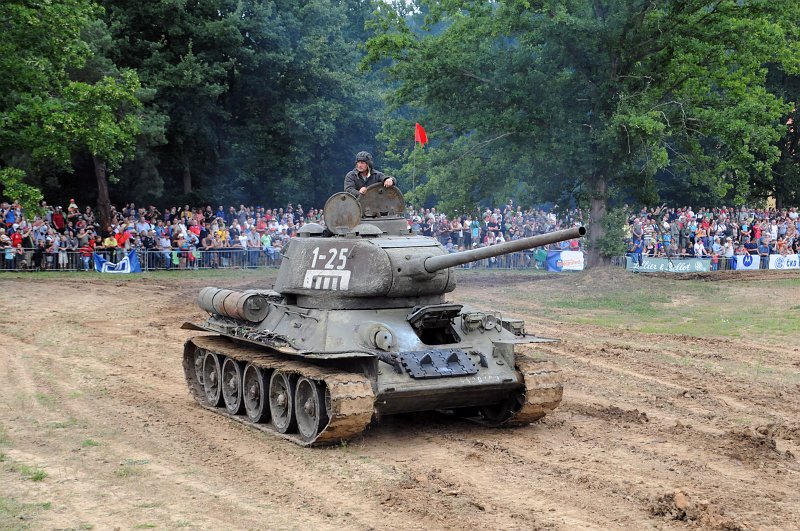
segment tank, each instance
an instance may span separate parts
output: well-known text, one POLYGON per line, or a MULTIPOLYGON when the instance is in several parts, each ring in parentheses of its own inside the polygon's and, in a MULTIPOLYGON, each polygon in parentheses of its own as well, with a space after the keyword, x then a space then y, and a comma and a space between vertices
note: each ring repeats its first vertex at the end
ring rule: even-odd
POLYGON ((190 392, 202 407, 305 446, 334 444, 357 435, 383 415, 436 410, 492 427, 525 425, 537 420, 554 410, 562 399, 563 385, 560 371, 553 363, 537 358, 529 344, 556 340, 527 333, 523 322, 490 309, 473 307, 446 299, 456 286, 456 265, 584 236, 584 226, 451 254, 436 239, 413 234, 407 227, 402 193, 395 187, 386 188, 377 183, 358 199, 346 193, 337 193, 327 200, 324 210, 327 227, 307 223, 283 250, 281 263, 273 289, 235 290, 207 287, 200 291, 197 304, 209 314, 203 323, 184 323, 183 328, 208 332, 189 339, 184 346, 183 367, 190 392))

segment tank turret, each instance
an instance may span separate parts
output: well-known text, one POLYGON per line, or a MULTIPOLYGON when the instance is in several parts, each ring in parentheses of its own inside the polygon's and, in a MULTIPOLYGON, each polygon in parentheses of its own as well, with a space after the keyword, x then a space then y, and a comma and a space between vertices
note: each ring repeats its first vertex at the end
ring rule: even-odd
POLYGON ((405 219, 402 194, 394 187, 386 188, 379 184, 370 187, 360 201, 345 193, 335 194, 325 205, 325 218, 330 230, 301 233, 301 237, 292 241, 286 250, 275 288, 278 293, 297 296, 297 304, 304 307, 357 308, 367 304, 383 308, 408 305, 415 298, 421 305, 442 302, 444 295, 455 289, 455 277, 451 267, 583 236, 586 228, 579 227, 451 254, 435 239, 410 233, 405 219))
POLYGON ((201 406, 303 445, 334 443, 362 432, 376 416, 405 412, 438 410, 490 426, 526 425, 553 411, 560 403, 563 387, 557 366, 530 353, 516 352, 520 345, 556 341, 528 334, 523 322, 490 309, 471 307, 445 299, 455 288, 455 266, 583 236, 586 229, 580 227, 451 254, 436 239, 411 233, 404 217, 404 200, 398 188, 375 184, 358 199, 346 193, 335 194, 324 205, 326 227, 308 223, 285 248, 274 289, 232 290, 204 287, 197 303, 209 314, 205 323, 184 323, 184 328, 214 333, 187 340, 182 361, 189 389, 201 406))

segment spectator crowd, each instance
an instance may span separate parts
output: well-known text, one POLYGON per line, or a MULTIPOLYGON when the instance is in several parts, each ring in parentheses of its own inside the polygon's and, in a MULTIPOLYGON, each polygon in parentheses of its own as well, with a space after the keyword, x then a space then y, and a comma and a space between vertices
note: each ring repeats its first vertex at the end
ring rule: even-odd
POLYGON ((42 202, 43 215, 29 220, 19 204, 0 203, 0 253, 3 269, 93 269, 92 258, 95 252, 112 262, 119 262, 133 249, 145 257, 147 269, 164 268, 226 267, 233 258, 240 258, 243 265, 255 265, 259 259, 270 265, 279 259, 281 250, 288 240, 304 223, 321 222, 322 212, 316 208, 304 212, 302 205, 274 209, 257 206, 221 207, 169 207, 161 211, 152 205, 146 208, 128 204, 119 210, 112 206, 110 223, 103 228, 91 207, 80 208, 73 199, 65 209, 60 206, 52 207, 42 202))
MULTIPOLYGON (((283 246, 307 223, 325 224, 322 210, 289 203, 286 207, 238 206, 171 207, 160 210, 154 206, 138 207, 131 203, 118 210, 112 206, 110 224, 102 227, 93 209, 71 200, 66 207, 41 204, 43 215, 30 219, 18 203, 0 202, 0 267, 13 270, 26 269, 43 270, 50 269, 93 270, 92 256, 96 253, 113 262, 118 262, 134 249, 145 261, 143 268, 156 269, 271 265, 279 262, 283 246)), ((797 228, 799 214, 796 207, 786 209, 762 208, 669 208, 665 206, 630 214, 624 229, 628 255, 641 264, 644 257, 685 258, 711 258, 712 269, 726 268, 734 256, 744 254, 758 255, 763 262, 770 254, 796 254, 800 245, 797 228)), ((409 209, 405 213, 412 232, 435 238, 451 252, 492 245, 588 223, 580 208, 559 213, 517 206, 510 201, 502 207, 488 208, 479 214, 448 215, 433 208, 409 209)), ((542 267, 541 257, 530 251, 488 260, 488 267, 542 267)), ((582 251, 582 241, 577 239, 552 245, 554 249, 582 251)))
MULTIPOLYGON (((144 257, 147 269, 157 269, 270 265, 279 262, 282 248, 307 223, 324 224, 323 211, 315 208, 304 210, 302 204, 270 209, 261 206, 195 207, 188 205, 160 210, 154 206, 138 207, 131 203, 118 210, 112 206, 110 223, 104 228, 90 206, 80 207, 72 198, 66 208, 41 203, 43 215, 29 219, 19 204, 0 203, 0 255, 3 269, 70 269, 93 270, 92 258, 95 252, 111 262, 119 262, 133 249, 144 257)), ((459 215, 449 217, 433 208, 407 211, 406 215, 410 229, 423 235, 434 237, 451 252, 500 243, 547 232, 583 222, 581 211, 571 211, 559 219, 553 212, 515 207, 511 201, 504 208, 489 208, 479 216, 459 215)), ((500 267, 537 266, 532 253, 517 253, 513 256, 491 259, 486 265, 500 267)), ((580 241, 561 243, 563 249, 580 250, 580 241)))
POLYGON ((730 268, 735 256, 748 254, 759 259, 761 268, 766 268, 770 254, 786 255, 797 254, 800 247, 797 228, 799 214, 796 207, 779 209, 738 207, 700 208, 695 211, 690 205, 679 208, 662 207, 650 210, 644 209, 629 216, 625 231, 625 237, 628 247, 628 255, 641 266, 643 257, 666 258, 710 258, 712 270, 730 268))

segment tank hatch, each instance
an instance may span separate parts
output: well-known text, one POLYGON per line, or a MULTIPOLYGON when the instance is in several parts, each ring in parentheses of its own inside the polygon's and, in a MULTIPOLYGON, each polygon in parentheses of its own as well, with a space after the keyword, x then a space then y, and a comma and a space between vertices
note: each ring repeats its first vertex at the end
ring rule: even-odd
POLYGON ((398 187, 394 186, 386 188, 380 182, 367 188, 367 192, 360 197, 359 201, 364 218, 375 218, 398 217, 403 216, 405 209, 403 196, 398 187))
POLYGON ((298 237, 316 237, 324 235, 324 228, 322 225, 315 223, 308 223, 301 227, 298 231, 298 237))
POLYGON ((370 223, 361 223, 352 229, 352 234, 360 236, 380 236, 384 233, 381 229, 370 223))
POLYGON ((324 207, 324 216, 327 228, 334 234, 341 235, 347 234, 361 222, 362 211, 358 200, 348 193, 341 192, 335 194, 328 199, 324 207))

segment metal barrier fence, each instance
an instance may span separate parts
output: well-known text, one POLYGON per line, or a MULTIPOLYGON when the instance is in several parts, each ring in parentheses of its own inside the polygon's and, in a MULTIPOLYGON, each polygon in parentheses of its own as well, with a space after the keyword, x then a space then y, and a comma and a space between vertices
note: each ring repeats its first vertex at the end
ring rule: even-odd
MULTIPOLYGON (((277 250, 230 248, 212 250, 194 251, 173 250, 169 251, 136 249, 142 271, 171 270, 182 270, 252 268, 278 267, 282 258, 277 250)), ((86 256, 78 251, 67 251, 52 253, 37 253, 32 249, 23 249, 23 254, 14 253, 10 260, 6 253, 0 252, 0 271, 94 271, 94 260, 93 255, 86 256)), ((99 255, 112 262, 118 262, 126 256, 128 252, 98 251, 99 255)))
MULTIPOLYGON (((274 268, 280 266, 281 256, 278 250, 228 248, 224 249, 189 251, 167 251, 136 249, 137 254, 142 271, 254 268, 274 268)), ((94 260, 92 255, 84 256, 82 252, 72 250, 53 253, 37 253, 32 249, 24 249, 22 254, 13 253, 11 260, 0 250, 0 271, 94 271, 94 260)), ((502 256, 477 261, 457 267, 461 269, 533 269, 544 268, 544 263, 535 261, 533 251, 522 251, 502 256)), ((98 251, 99 255, 111 262, 118 262, 128 254, 123 251, 98 251)))
POLYGON ((534 269, 542 269, 545 267, 543 262, 537 262, 534 258, 533 251, 522 251, 472 262, 455 267, 458 269, 500 269, 511 270, 534 269))

